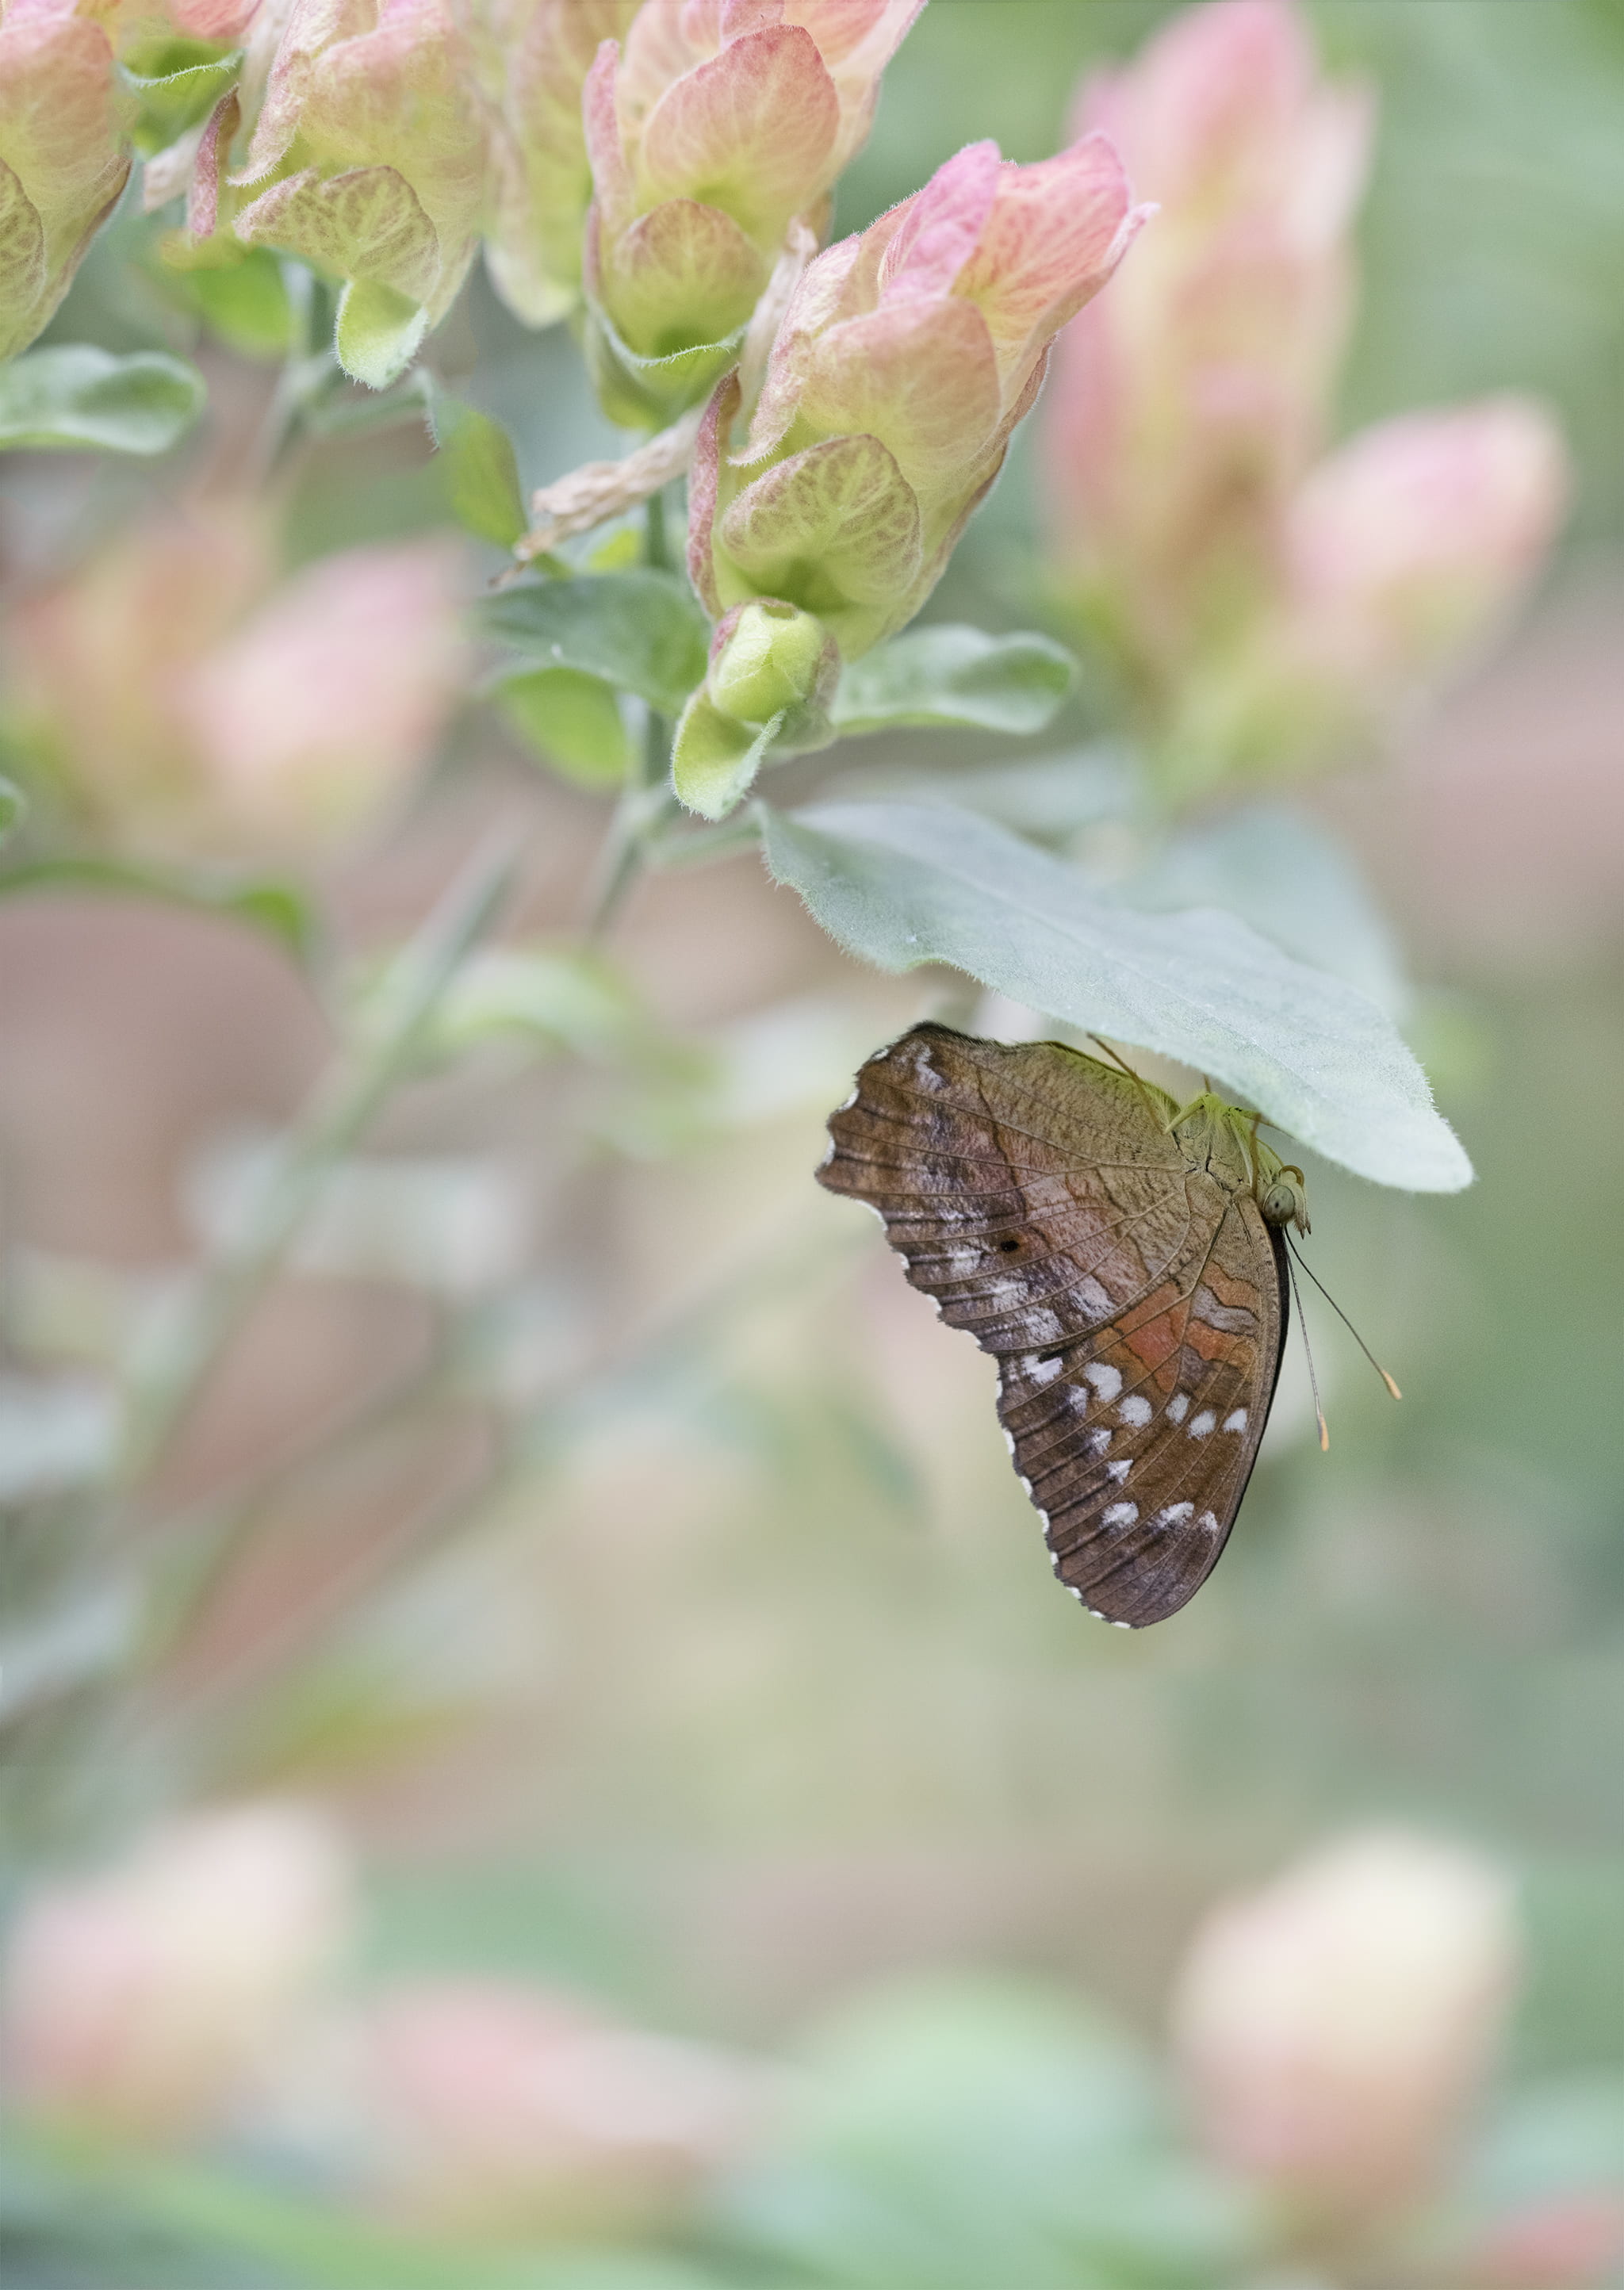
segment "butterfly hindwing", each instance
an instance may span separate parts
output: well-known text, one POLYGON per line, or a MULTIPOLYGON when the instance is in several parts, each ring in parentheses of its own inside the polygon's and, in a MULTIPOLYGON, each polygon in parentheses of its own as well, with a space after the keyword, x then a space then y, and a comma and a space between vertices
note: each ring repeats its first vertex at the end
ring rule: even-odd
POLYGON ((1000 1413, 1019 1474, 1044 1518, 1058 1577, 1102 1617, 1140 1626, 1175 1612, 1206 1577, 1222 1548, 1250 1476, 1277 1373, 1285 1317, 1276 1238, 1250 1195, 1192 1165, 1167 1123, 1175 1108, 1165 1093, 1057 1044, 988 1044, 924 1024, 868 1061, 852 1100, 830 1120, 834 1142, 820 1181, 876 1208, 913 1283, 1000 1361, 1000 1413))

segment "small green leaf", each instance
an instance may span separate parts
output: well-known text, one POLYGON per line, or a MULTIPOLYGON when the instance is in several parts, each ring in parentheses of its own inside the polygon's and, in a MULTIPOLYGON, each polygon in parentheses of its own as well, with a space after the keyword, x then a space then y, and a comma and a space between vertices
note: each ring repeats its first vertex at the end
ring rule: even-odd
POLYGON ((123 70, 120 76, 137 100, 131 136, 137 151, 150 158, 202 120, 236 77, 243 60, 241 51, 217 52, 202 43, 178 41, 166 44, 166 52, 152 55, 150 71, 123 70))
POLYGON ((437 390, 432 401, 431 419, 440 455, 440 472, 451 512, 467 530, 504 549, 510 549, 527 528, 514 448, 506 430, 484 412, 437 390))
POLYGON ((212 332, 238 354, 256 360, 284 359, 294 346, 296 326, 281 263, 268 248, 241 246, 222 234, 205 242, 208 260, 176 260, 172 252, 176 241, 168 242, 157 271, 165 291, 195 312, 212 332))
POLYGON ((483 632, 535 667, 574 667, 636 695, 663 713, 676 715, 706 672, 708 623, 684 581, 668 573, 644 569, 566 580, 542 580, 515 584, 475 608, 483 632))
POLYGON ((375 390, 382 390, 398 379, 410 364, 427 332, 428 311, 397 290, 376 281, 358 280, 347 284, 339 302, 333 345, 340 364, 351 378, 375 390))
POLYGON ((168 355, 144 352, 120 357, 86 344, 37 349, 0 367, 0 450, 92 449, 148 456, 167 452, 195 421, 205 403, 205 384, 194 368, 168 355))
POLYGON ((967 626, 931 626, 909 630, 851 663, 842 677, 832 715, 842 736, 908 725, 970 727, 1016 735, 1029 735, 1044 729, 1069 695, 1077 674, 1071 654, 1045 637, 1029 632, 996 637, 967 626))
POLYGON ((750 787, 787 717, 782 709, 759 728, 744 724, 716 709, 702 687, 693 693, 677 726, 673 749, 673 786, 682 804, 708 820, 720 821, 733 810, 750 787))
POLYGON ((58 887, 94 889, 154 899, 244 922, 272 938, 301 964, 309 958, 316 939, 316 924, 304 893, 294 885, 272 878, 248 879, 190 875, 119 860, 68 859, 41 861, 0 875, 0 897, 58 887))
POLYGON ((950 808, 877 804, 826 805, 784 818, 762 806, 768 866, 776 879, 796 888, 817 920, 848 950, 887 971, 945 961, 1021 1003, 1074 1026, 1156 1050, 1212 1075, 1308 1146, 1372 1181, 1417 1191, 1456 1191, 1471 1181, 1470 1163, 1435 1107, 1421 1069, 1379 1005, 1340 980, 1292 960, 1234 917, 1208 909, 1153 916, 1119 903, 1091 886, 1076 869, 974 815, 950 808))
POLYGON ((591 380, 606 415, 622 428, 652 429, 662 427, 686 408, 703 401, 717 380, 738 361, 744 333, 742 327, 721 340, 684 348, 660 356, 645 356, 630 349, 600 307, 589 302, 584 345, 591 380))
POLYGON ((536 669, 508 679, 496 686, 492 695, 519 737, 542 761, 578 785, 596 790, 616 788, 624 780, 632 749, 614 689, 600 678, 572 668, 536 669))

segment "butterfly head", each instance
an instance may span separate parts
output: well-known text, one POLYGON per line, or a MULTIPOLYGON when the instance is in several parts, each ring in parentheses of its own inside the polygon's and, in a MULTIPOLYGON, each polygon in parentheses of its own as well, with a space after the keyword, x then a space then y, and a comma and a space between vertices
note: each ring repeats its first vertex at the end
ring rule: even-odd
POLYGON ((1306 1197, 1306 1182, 1301 1171, 1293 1165, 1276 1163, 1273 1178, 1265 1178, 1260 1170, 1255 1194, 1264 1221, 1274 1227, 1295 1226, 1305 1237, 1310 1230, 1306 1197))
POLYGON ((1267 1224, 1278 1228, 1293 1226, 1305 1236, 1309 1231, 1305 1177, 1300 1168, 1284 1163, 1258 1134, 1260 1116, 1204 1092, 1167 1123, 1196 1165, 1210 1168, 1230 1189, 1251 1191, 1267 1224))

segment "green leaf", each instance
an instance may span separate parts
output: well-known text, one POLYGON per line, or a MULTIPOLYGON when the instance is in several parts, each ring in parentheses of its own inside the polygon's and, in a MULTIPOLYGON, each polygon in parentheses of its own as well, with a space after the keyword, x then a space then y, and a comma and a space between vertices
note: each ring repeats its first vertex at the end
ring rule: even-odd
POLYGON ((833 710, 834 722, 843 736, 904 726, 966 726, 1018 736, 1043 731, 1068 696, 1076 678, 1076 664, 1070 654, 1052 640, 1033 632, 996 637, 973 628, 950 625, 915 628, 852 662, 843 675, 833 710))
POLYGON ((720 376, 738 362, 745 329, 741 328, 718 340, 692 346, 659 356, 646 356, 631 350, 600 307, 589 302, 584 345, 589 375, 605 414, 621 428, 650 429, 660 428, 706 397, 720 376))
POLYGON ((205 242, 209 260, 178 261, 164 256, 157 268, 164 290, 196 314, 213 334, 240 355, 262 361, 286 357, 295 343, 295 320, 280 260, 268 248, 240 246, 222 235, 205 242))
POLYGON ((1155 1050, 1212 1075, 1314 1150, 1374 1181, 1417 1191, 1455 1191, 1471 1181, 1470 1163, 1433 1104, 1424 1074, 1384 1013, 1363 993, 1284 956, 1236 917, 1210 909, 1153 916, 1119 903, 1091 886, 1075 868, 972 814, 949 808, 879 804, 827 805, 784 818, 763 807, 767 861, 774 877, 796 888, 818 921, 848 950, 892 972, 943 960, 1020 1002, 1072 1025, 1155 1050))
POLYGON ((178 41, 166 44, 168 52, 152 56, 153 69, 144 72, 126 68, 119 75, 136 99, 136 115, 130 134, 138 152, 147 158, 165 148, 204 117, 238 75, 243 53, 235 50, 221 53, 201 43, 178 41))
POLYGON ((748 791, 787 718, 782 709, 759 728, 744 724, 716 709, 702 687, 694 692, 678 724, 673 747, 673 785, 681 803, 708 820, 720 821, 732 812, 748 791))
POLYGON ((596 954, 563 949, 505 948, 487 950, 471 958, 448 989, 434 1021, 432 1047, 436 1055, 454 1055, 492 1039, 523 1037, 533 1049, 566 1052, 589 1061, 616 1060, 650 1039, 650 1025, 633 991, 619 972, 596 954))
POLYGON ((275 940, 301 965, 308 960, 316 940, 316 925, 304 893, 294 885, 273 878, 243 880, 180 873, 116 860, 68 859, 41 861, 0 876, 0 897, 55 888, 87 888, 150 898, 244 922, 275 940))
POLYGON ((20 828, 26 817, 28 807, 27 799, 21 789, 8 779, 0 778, 0 842, 5 841, 20 828))
POLYGON ((1403 1021, 1411 999, 1392 932, 1352 861, 1326 833, 1283 806, 1260 804, 1176 837, 1127 881, 1113 886, 1116 896, 1153 912, 1214 906, 1236 915, 1296 959, 1342 978, 1403 1021))
POLYGON ((664 714, 677 714, 705 674, 709 630, 708 621, 684 581, 667 572, 644 570, 517 583, 475 608, 483 633, 524 658, 531 666, 576 668, 635 694, 664 714))
POLYGON ((120 357, 85 344, 37 349, 0 367, 0 449, 93 449, 148 456, 169 451, 196 419, 205 401, 205 384, 194 368, 168 355, 144 352, 120 357))
POLYGON ((537 669, 509 678, 494 687, 492 695, 517 734, 540 759, 575 784, 596 790, 615 788, 624 781, 632 749, 617 697, 612 686, 600 678, 572 668, 537 669))
POLYGON ((372 389, 382 390, 398 379, 412 361, 427 331, 428 313, 422 307, 393 287, 371 280, 355 280, 346 285, 339 303, 334 336, 334 349, 346 373, 372 389))
POLYGON ((514 448, 507 432, 490 415, 466 403, 436 390, 431 403, 431 420, 440 454, 440 472, 451 512, 467 530, 504 549, 510 549, 527 528, 514 448))

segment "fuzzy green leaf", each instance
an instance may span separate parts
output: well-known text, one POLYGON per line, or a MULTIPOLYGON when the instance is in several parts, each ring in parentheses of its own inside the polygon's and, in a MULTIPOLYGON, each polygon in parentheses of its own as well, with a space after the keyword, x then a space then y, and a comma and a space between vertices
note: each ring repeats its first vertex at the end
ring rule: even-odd
POLYGON ((540 580, 515 585, 476 608, 483 633, 517 654, 530 666, 577 668, 635 694, 665 714, 677 714, 705 674, 709 626, 685 583, 668 573, 643 569, 563 580, 540 580))
POLYGON ((1455 1191, 1471 1181, 1470 1163, 1433 1104, 1423 1072, 1379 1005, 1340 980, 1292 960, 1234 917, 1207 909, 1159 916, 1135 910, 1092 888, 1075 868, 974 815, 950 808, 878 804, 820 806, 786 818, 763 808, 767 861, 775 878, 797 889, 817 920, 847 949, 886 970, 902 971, 930 961, 948 962, 1014 999, 1070 1024, 1155 1050, 1210 1074, 1309 1148, 1373 1181, 1418 1191, 1455 1191))
POLYGON ((169 450, 195 421, 205 403, 205 385, 196 370, 171 356, 144 352, 121 357, 86 344, 41 348, 0 366, 0 450, 92 449, 151 457, 169 450))
POLYGON ((468 531, 503 549, 510 549, 526 531, 526 522, 515 452, 508 433, 489 415, 472 405, 437 391, 432 402, 431 417, 440 455, 440 471, 447 501, 453 516, 468 531))
POLYGON ((843 674, 832 715, 842 736, 906 726, 966 726, 1018 736, 1043 731, 1068 696, 1077 677, 1074 658, 1052 639, 1031 632, 996 637, 968 626, 945 625, 911 629, 852 663, 843 674))
POLYGON ((720 821, 734 809, 748 789, 786 720, 782 709, 760 727, 746 725, 716 709, 702 688, 693 693, 677 726, 673 749, 672 766, 674 789, 683 805, 709 821, 720 821))
POLYGON ((340 364, 351 379, 380 391, 397 380, 412 363, 427 331, 428 313, 421 306, 395 288, 373 280, 356 280, 345 286, 338 308, 333 345, 340 364))
POLYGON ((632 749, 615 691, 604 680, 572 668, 534 669, 505 680, 494 688, 492 696, 520 738, 541 760, 576 784, 594 789, 613 789, 623 781, 632 749))

